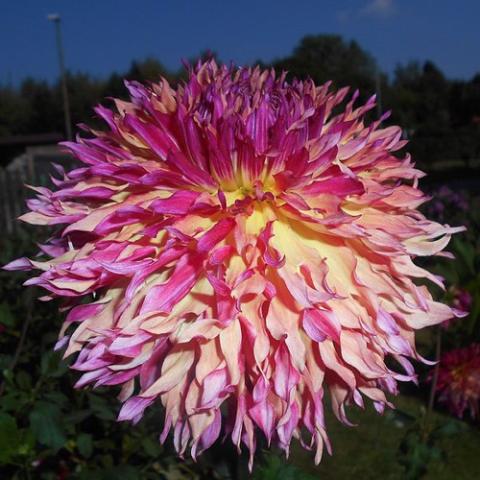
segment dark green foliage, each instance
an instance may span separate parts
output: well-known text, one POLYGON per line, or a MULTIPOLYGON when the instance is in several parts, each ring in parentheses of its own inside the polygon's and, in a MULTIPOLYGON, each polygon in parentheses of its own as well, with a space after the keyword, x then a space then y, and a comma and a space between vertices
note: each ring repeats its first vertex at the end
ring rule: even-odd
POLYGON ((288 464, 282 457, 281 452, 276 455, 267 453, 265 460, 262 465, 258 466, 257 470, 256 470, 252 480, 313 480, 317 477, 304 472, 296 466, 288 464))
POLYGON ((452 287, 458 287, 469 292, 472 302, 469 309, 470 313, 466 318, 452 322, 448 329, 448 334, 442 336, 445 350, 467 345, 471 342, 480 342, 480 235, 480 196, 457 189, 442 188, 431 191, 434 200, 427 204, 425 209, 428 216, 442 223, 448 223, 455 226, 466 226, 466 231, 454 236, 447 249, 455 255, 455 261, 447 260, 429 259, 424 261, 433 272, 443 277, 447 286, 450 287, 446 292, 436 291, 437 296, 448 302, 452 302, 453 298, 452 287))
POLYGON ((40 444, 50 447, 55 451, 57 451, 66 444, 65 430, 61 418, 62 413, 59 406, 53 403, 49 403, 44 401, 38 401, 35 405, 29 416, 30 428, 35 437, 40 444))
MULTIPOLYGON (((373 57, 354 41, 347 41, 336 35, 308 35, 302 39, 289 56, 272 61, 272 66, 279 70, 287 70, 290 77, 312 78, 319 84, 332 80, 335 87, 349 86, 360 91, 360 98, 364 100, 374 93, 378 93, 382 111, 392 110, 393 114, 389 122, 401 125, 410 141, 409 150, 422 168, 432 170, 442 167, 449 161, 457 161, 457 166, 472 167, 473 161, 480 158, 480 72, 470 80, 448 80, 436 65, 429 61, 422 64, 414 62, 398 66, 391 80, 379 70, 373 57)), ((56 132, 63 132, 63 117, 61 103, 60 86, 32 79, 26 79, 19 88, 0 86, 0 137, 17 134, 56 132)), ((185 78, 185 70, 169 71, 156 59, 148 58, 142 61, 134 61, 128 71, 120 74, 115 72, 106 79, 96 79, 82 73, 69 73, 67 79, 73 124, 84 122, 91 124, 95 122, 92 107, 101 102, 108 102, 107 97, 125 98, 127 93, 122 80, 153 81, 164 75, 173 84, 185 78)), ((6 163, 18 150, 4 151, 0 162, 6 163)), ((205 52, 198 55, 200 59, 215 57, 215 53, 205 52)), ((191 64, 195 63, 197 59, 190 59, 191 64)), ((263 67, 269 67, 266 63, 261 62, 263 67)))
POLYGON ((311 35, 303 38, 290 56, 276 61, 273 66, 278 70, 287 70, 293 76, 301 78, 312 78, 318 85, 333 80, 335 87, 352 86, 361 90, 364 95, 371 95, 375 89, 375 80, 376 68, 374 59, 358 45, 355 41, 347 42, 337 35, 311 35))

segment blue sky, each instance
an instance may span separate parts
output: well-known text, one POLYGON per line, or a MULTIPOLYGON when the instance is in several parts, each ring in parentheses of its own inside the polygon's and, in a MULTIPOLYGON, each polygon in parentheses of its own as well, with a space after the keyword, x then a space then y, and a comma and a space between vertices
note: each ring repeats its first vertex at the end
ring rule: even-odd
POLYGON ((172 69, 178 69, 182 58, 193 57, 206 48, 216 51, 222 60, 242 64, 261 59, 265 61, 288 54, 305 34, 336 33, 357 41, 376 58, 382 70, 391 73, 397 64, 413 60, 431 59, 450 77, 467 79, 480 70, 480 0, 296 0, 124 0, 2 0, 0 7, 0 84, 17 83, 27 76, 54 80, 58 74, 53 25, 45 19, 48 13, 57 12, 61 14, 67 67, 74 71, 83 71, 102 78, 114 71, 125 71, 132 60, 153 56, 172 69))

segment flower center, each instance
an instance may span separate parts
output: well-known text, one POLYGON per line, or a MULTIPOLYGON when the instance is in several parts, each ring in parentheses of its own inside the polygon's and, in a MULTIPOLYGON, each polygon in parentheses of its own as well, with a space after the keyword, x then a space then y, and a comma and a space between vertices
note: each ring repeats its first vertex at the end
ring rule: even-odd
POLYGON ((278 193, 275 182, 273 181, 266 181, 265 184, 261 180, 257 180, 250 186, 246 186, 244 185, 232 191, 222 190, 226 200, 227 207, 234 204, 238 201, 248 200, 259 201, 273 201, 278 193))

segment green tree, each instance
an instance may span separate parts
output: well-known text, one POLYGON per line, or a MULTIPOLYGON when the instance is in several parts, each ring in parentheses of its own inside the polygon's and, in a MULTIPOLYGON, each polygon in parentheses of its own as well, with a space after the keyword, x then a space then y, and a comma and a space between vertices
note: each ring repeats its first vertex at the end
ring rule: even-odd
POLYGON ((28 99, 22 97, 17 90, 10 87, 0 87, 0 137, 12 135, 18 133, 27 128, 27 126, 31 112, 28 99))
POLYGON ((303 38, 290 56, 274 61, 274 68, 281 70, 286 70, 293 76, 301 78, 311 77, 318 85, 331 80, 337 88, 348 85, 359 89, 363 93, 369 95, 375 90, 375 84, 376 68, 374 59, 354 41, 347 42, 338 35, 311 35, 303 38))

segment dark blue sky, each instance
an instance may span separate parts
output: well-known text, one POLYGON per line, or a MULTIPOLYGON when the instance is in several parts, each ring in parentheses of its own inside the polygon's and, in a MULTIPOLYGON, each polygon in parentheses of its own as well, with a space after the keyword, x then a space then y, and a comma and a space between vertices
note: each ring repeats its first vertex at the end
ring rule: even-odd
POLYGON ((480 0, 234 0, 41 0, 2 0, 0 6, 0 85, 9 82, 16 84, 27 76, 53 80, 58 74, 53 25, 45 19, 48 13, 61 13, 67 66, 74 71, 81 70, 100 77, 106 76, 114 70, 121 72, 126 70, 132 60, 155 56, 171 69, 179 68, 181 58, 190 58, 207 48, 216 51, 222 60, 243 64, 259 59, 267 61, 290 53, 301 37, 307 34, 338 33, 349 39, 355 39, 377 59, 381 69, 391 73, 396 65, 415 59, 419 60, 432 59, 449 77, 468 78, 480 70, 480 0))

